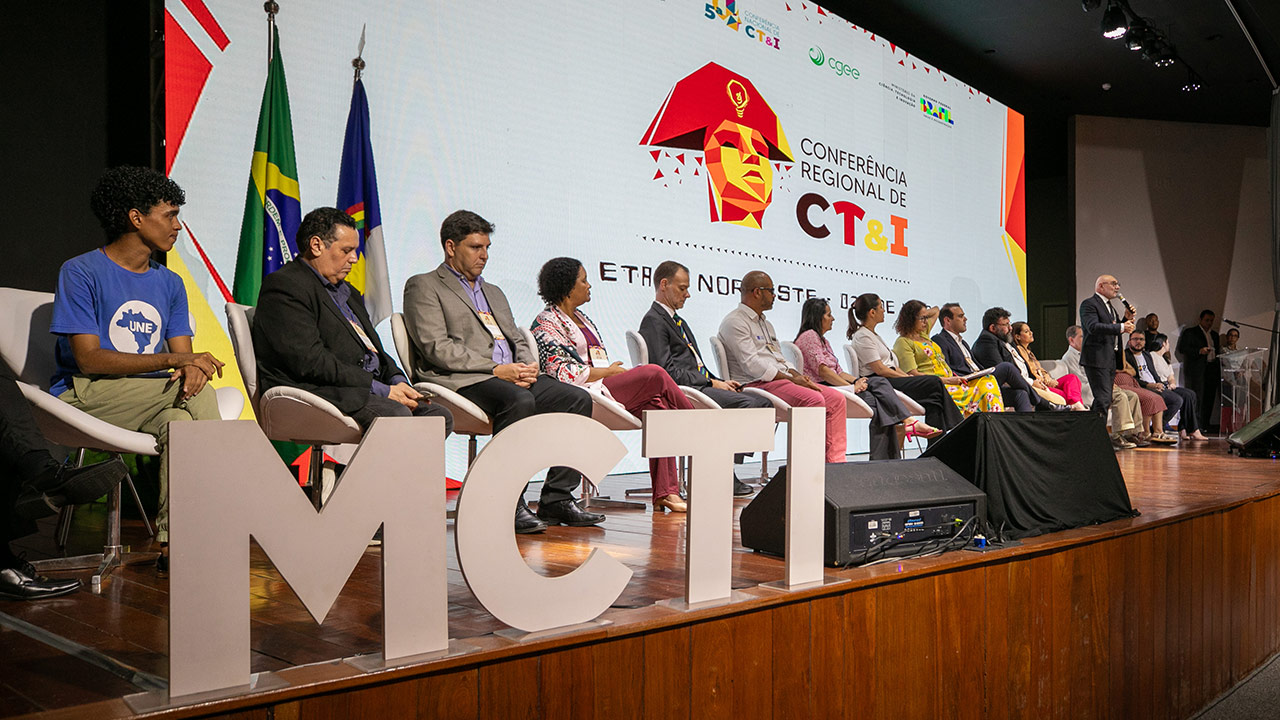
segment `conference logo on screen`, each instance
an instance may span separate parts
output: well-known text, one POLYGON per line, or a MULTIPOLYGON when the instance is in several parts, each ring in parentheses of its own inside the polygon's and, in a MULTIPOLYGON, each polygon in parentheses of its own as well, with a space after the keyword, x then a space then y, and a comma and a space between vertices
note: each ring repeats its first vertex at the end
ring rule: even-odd
POLYGON ((776 50, 780 49, 779 28, 774 22, 749 11, 739 12, 736 0, 714 0, 704 5, 704 18, 717 21, 733 31, 741 33, 746 38, 776 50))
POLYGON ((919 105, 921 112, 929 116, 939 122, 950 126, 954 126, 954 121, 950 107, 928 96, 920 96, 919 105))
POLYGON ((827 57, 821 47, 816 46, 809 48, 809 59, 815 66, 820 67, 826 66, 832 69, 838 75, 844 77, 846 76, 856 80, 860 78, 860 73, 859 69, 833 57, 827 57))
POLYGON ((708 186, 711 222, 723 222, 759 229, 763 226, 764 215, 772 200, 774 164, 791 163, 794 159, 778 117, 750 79, 710 62, 677 82, 668 94, 641 140, 640 145, 703 152, 708 186))

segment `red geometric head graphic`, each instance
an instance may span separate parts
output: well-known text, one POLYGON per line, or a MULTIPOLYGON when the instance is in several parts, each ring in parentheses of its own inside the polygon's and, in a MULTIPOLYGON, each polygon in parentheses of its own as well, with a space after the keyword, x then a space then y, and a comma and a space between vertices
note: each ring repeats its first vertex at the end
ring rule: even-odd
POLYGON ((792 161, 793 157, 777 116, 749 79, 714 63, 709 63, 676 83, 641 140, 640 145, 670 147, 704 152, 708 174, 712 220, 759 228, 772 196, 773 178, 771 161, 792 161))

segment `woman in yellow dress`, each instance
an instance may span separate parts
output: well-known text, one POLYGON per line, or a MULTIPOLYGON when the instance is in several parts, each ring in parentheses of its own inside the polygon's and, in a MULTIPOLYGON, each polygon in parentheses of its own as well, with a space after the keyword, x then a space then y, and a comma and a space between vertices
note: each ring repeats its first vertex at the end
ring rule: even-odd
POLYGON ((940 377, 950 396, 965 417, 977 412, 1003 412, 1004 406, 998 382, 989 375, 966 381, 955 375, 947 364, 942 350, 928 335, 939 311, 937 307, 926 307, 922 301, 912 299, 906 302, 899 312, 895 327, 899 337, 892 349, 901 370, 911 375, 934 375, 940 377))

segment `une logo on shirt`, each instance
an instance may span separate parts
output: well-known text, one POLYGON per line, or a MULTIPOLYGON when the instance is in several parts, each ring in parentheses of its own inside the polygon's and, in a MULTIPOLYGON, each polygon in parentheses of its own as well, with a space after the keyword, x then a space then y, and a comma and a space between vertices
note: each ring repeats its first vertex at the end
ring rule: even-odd
POLYGON ((140 354, 153 353, 157 350, 160 343, 161 316, 157 309, 148 303, 138 300, 131 300, 122 304, 113 314, 109 330, 109 336, 111 343, 117 351, 140 354))

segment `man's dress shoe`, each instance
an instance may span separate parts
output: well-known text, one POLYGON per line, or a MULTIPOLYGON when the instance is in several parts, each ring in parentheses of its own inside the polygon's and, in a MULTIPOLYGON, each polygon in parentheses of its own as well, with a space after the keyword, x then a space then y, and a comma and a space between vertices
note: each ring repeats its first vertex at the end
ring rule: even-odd
POLYGON ((517 504, 515 512, 515 532, 518 534, 528 534, 546 531, 547 525, 535 515, 529 508, 522 498, 517 504))
POLYGON ((0 569, 0 597, 22 600, 33 600, 56 597, 73 592, 79 588, 82 583, 77 579, 51 579, 40 576, 30 564, 24 562, 19 567, 0 569))
POLYGON ((597 525, 605 519, 605 515, 582 510, 572 499, 567 499, 549 503, 540 503, 537 513, 537 517, 549 524, 562 524, 573 527, 579 527, 597 525))

